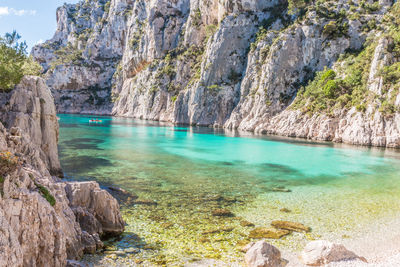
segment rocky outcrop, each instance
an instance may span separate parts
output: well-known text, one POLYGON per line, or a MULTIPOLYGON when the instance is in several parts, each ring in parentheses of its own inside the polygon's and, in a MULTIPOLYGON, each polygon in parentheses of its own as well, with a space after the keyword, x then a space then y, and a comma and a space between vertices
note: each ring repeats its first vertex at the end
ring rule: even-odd
POLYGON ((351 261, 356 261, 358 260, 362 262, 366 260, 358 256, 353 252, 346 249, 343 245, 339 244, 335 244, 327 241, 321 240, 317 240, 319 241, 314 241, 307 244, 302 253, 301 256, 303 263, 310 266, 320 266, 334 262, 351 261))
MULTIPOLYGON (((45 68, 45 78, 55 97, 57 108, 60 112, 106 114, 197 125, 221 127, 266 133, 364 145, 400 147, 399 132, 399 120, 400 94, 396 86, 387 87, 381 70, 398 62, 398 55, 393 51, 393 40, 379 40, 381 32, 388 32, 392 26, 398 27, 394 19, 389 26, 384 18, 395 12, 392 6, 394 2, 389 0, 375 2, 345 1, 310 3, 303 15, 288 13, 286 0, 253 1, 235 0, 212 1, 194 0, 162 1, 101 0, 97 1, 83 1, 76 5, 65 5, 57 10, 58 25, 57 32, 51 40, 34 48, 32 54, 45 68), (315 114, 308 114, 292 104, 298 97, 298 91, 310 81, 314 79, 315 73, 327 67, 340 69, 343 56, 347 53, 361 53, 370 41, 378 42, 369 71, 364 76, 369 78, 365 87, 375 95, 363 97, 375 99, 368 108, 352 106, 338 107, 333 113, 321 111, 315 114), (389 105, 393 112, 389 115, 382 111, 389 105)), ((346 76, 346 70, 339 75, 346 76)))
MULTIPOLYGON (((40 147, 40 157, 45 163, 51 174, 56 175, 61 175, 62 173, 58 157, 57 143, 58 141, 58 124, 56 115, 56 111, 53 98, 43 79, 32 76, 25 76, 22 80, 11 93, 7 106, 2 114, 3 120, 9 128, 16 127, 20 129, 32 142, 40 147)), ((18 135, 22 133, 14 133, 18 135)))
POLYGON ((2 104, 0 130, 0 266, 65 266, 68 259, 75 260, 80 258, 84 252, 92 253, 102 245, 100 238, 110 233, 114 235, 122 232, 124 227, 119 210, 118 203, 105 191, 100 189, 97 183, 66 183, 51 174, 59 174, 61 170, 57 154, 58 125, 53 100, 50 92, 43 79, 36 77, 25 77, 17 87, 9 94, 2 94, 0 97, 2 104), (92 218, 98 227, 88 232, 79 216, 76 209, 81 209, 88 218, 92 218), (84 199, 93 200, 94 204, 84 203, 84 199), (76 188, 75 193, 71 194, 71 187, 76 188))
POLYGON ((106 235, 118 235, 122 233, 124 229, 124 222, 119 212, 119 205, 116 199, 113 198, 107 191, 100 189, 99 185, 95 182, 70 182, 66 184, 66 188, 67 196, 69 200, 69 204, 76 213, 78 221, 83 229, 91 234, 97 233, 101 236, 106 235), (82 216, 83 213, 86 216, 82 216))

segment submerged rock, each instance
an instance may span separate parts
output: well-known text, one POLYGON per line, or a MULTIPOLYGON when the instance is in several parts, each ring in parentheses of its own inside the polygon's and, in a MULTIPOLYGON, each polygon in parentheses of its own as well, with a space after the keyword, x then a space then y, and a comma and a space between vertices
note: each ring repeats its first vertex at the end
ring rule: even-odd
POLYGON ((134 199, 133 204, 145 205, 154 206, 158 205, 157 204, 157 202, 153 201, 154 200, 144 199, 139 198, 135 200, 134 199))
POLYGON ((275 247, 269 244, 264 241, 259 241, 251 246, 248 250, 245 255, 245 262, 248 267, 276 267, 281 266, 282 259, 281 258, 281 254, 279 250, 275 247))
POLYGON ((223 228, 209 230, 205 231, 202 233, 203 235, 214 234, 224 232, 230 232, 234 230, 234 227, 221 227, 223 228))
POLYGON ((213 210, 212 213, 213 216, 222 217, 234 217, 235 215, 230 211, 226 209, 215 209, 217 210, 213 210))
POLYGON ((240 225, 244 227, 253 227, 256 226, 252 223, 248 221, 244 220, 242 220, 241 222, 240 220, 240 225))
POLYGON ((310 227, 307 227, 300 223, 295 222, 283 221, 274 221, 270 224, 274 227, 278 229, 283 229, 298 232, 309 232, 311 231, 310 227))
POLYGON ((264 238, 275 239, 279 239, 282 237, 291 233, 291 231, 287 230, 281 230, 273 228, 259 227, 252 230, 249 235, 249 238, 260 239, 264 238))
POLYGON ((128 194, 130 193, 126 190, 118 187, 113 186, 109 186, 108 189, 115 192, 123 194, 128 194))
POLYGON ((277 192, 292 192, 291 190, 283 187, 275 187, 270 189, 272 190, 270 191, 277 192))
POLYGON ((301 258, 304 264, 314 266, 319 266, 333 262, 347 261, 360 260, 366 262, 365 258, 359 257, 353 252, 346 249, 342 244, 338 244, 332 243, 328 241, 322 240, 314 241, 307 244, 301 254, 301 258))
POLYGON ((283 208, 279 210, 282 212, 289 213, 292 211, 286 208, 283 208))

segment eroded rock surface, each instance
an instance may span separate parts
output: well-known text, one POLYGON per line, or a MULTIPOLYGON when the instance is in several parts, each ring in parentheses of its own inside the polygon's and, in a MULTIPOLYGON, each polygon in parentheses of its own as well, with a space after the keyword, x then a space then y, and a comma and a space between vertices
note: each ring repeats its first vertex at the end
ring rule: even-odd
POLYGON ((67 196, 70 202, 69 203, 73 210, 77 210, 74 214, 91 214, 88 216, 77 216, 79 222, 82 228, 93 234, 98 233, 100 236, 105 235, 118 235, 122 233, 124 229, 124 222, 119 211, 119 205, 116 199, 113 198, 107 191, 100 189, 98 183, 94 182, 68 182, 66 185, 67 196), (86 218, 92 218, 89 220, 86 218))
POLYGON ((36 77, 25 77, 21 82, 10 94, 0 94, 1 102, 5 103, 1 108, 0 141, 0 266, 65 266, 68 259, 75 260, 80 259, 84 252, 93 253, 103 245, 99 237, 107 233, 118 234, 123 231, 124 225, 120 215, 118 203, 105 191, 100 189, 97 183, 65 183, 56 176, 51 176, 61 172, 57 151, 58 125, 54 103, 50 92, 43 79, 36 77), (86 213, 84 218, 92 218, 96 222, 89 232, 80 225, 81 221, 78 213, 74 213, 75 209, 79 209, 86 213), (78 189, 71 199, 69 189, 72 185, 78 189), (94 202, 85 202, 78 197, 84 197, 94 202))

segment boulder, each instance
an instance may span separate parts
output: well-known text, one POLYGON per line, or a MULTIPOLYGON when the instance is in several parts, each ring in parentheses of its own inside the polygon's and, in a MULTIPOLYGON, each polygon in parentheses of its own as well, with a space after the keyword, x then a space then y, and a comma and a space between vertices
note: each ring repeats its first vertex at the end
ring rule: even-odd
POLYGON ((301 254, 301 257, 304 264, 312 266, 319 266, 333 262, 348 261, 359 260, 366 261, 365 258, 359 257, 353 252, 348 250, 341 244, 337 244, 322 240, 314 241, 307 244, 301 254))
POLYGON ((77 215, 77 219, 80 219, 79 223, 83 229, 91 229, 99 227, 101 225, 102 232, 98 233, 101 235, 110 235, 112 236, 121 234, 124 230, 124 222, 120 213, 118 201, 112 197, 107 191, 100 189, 98 182, 70 182, 66 184, 66 191, 70 204, 74 211, 82 212, 82 210, 76 208, 80 207, 87 212, 92 214, 99 224, 98 224, 92 220, 84 220, 84 217, 77 215), (86 225, 87 222, 91 225, 86 225))
POLYGON ((250 247, 245 255, 245 262, 248 267, 276 267, 281 266, 282 259, 281 258, 281 254, 279 250, 275 247, 269 244, 264 241, 259 241, 250 247))

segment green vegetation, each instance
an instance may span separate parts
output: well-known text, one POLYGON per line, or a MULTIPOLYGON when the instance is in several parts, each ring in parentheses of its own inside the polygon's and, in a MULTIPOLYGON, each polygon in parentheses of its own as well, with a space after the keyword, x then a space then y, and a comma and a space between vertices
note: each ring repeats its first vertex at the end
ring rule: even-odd
POLYGON ((51 194, 47 188, 39 184, 35 183, 38 189, 40 194, 48 201, 51 206, 54 206, 56 204, 56 200, 52 194, 51 194))
POLYGON ((288 9, 290 14, 292 14, 296 12, 298 10, 304 9, 310 1, 308 0, 288 0, 288 9))
POLYGON ((147 22, 141 22, 138 20, 136 20, 136 24, 138 25, 138 29, 135 31, 134 32, 130 40, 129 39, 129 44, 131 48, 131 49, 135 50, 139 48, 140 43, 144 33, 144 29, 147 24, 147 22))
POLYGON ((199 8, 197 8, 193 14, 191 16, 192 20, 192 24, 196 27, 199 27, 202 23, 202 17, 201 12, 199 8))
POLYGON ((4 152, 0 152, 0 176, 3 177, 12 172, 16 170, 18 166, 19 162, 19 158, 15 156, 15 155, 8 151, 2 151, 4 152))
POLYGON ((219 85, 215 84, 212 85, 208 86, 207 85, 207 89, 211 91, 216 91, 220 89, 221 89, 219 85))
POLYGON ((39 193, 48 201, 51 206, 53 206, 56 204, 56 200, 55 198, 46 187, 41 185, 36 182, 34 177, 32 173, 30 173, 28 174, 30 178, 38 189, 39 193))
POLYGON ((109 2, 105 3, 104 7, 103 8, 105 13, 109 13, 111 2, 110 0, 109 2))
POLYGON ((71 64, 77 65, 81 63, 84 60, 83 55, 83 50, 76 49, 70 42, 68 45, 59 49, 55 51, 56 58, 55 60, 51 62, 51 69, 55 69, 58 65, 71 64))
POLYGON ((15 32, 5 34, 5 36, 0 38, 0 91, 7 92, 13 89, 20 81, 24 75, 39 75, 42 71, 41 66, 37 63, 30 57, 28 57, 26 52, 27 46, 25 42, 19 42, 21 37, 15 32))
POLYGON ((357 55, 349 54, 345 55, 344 65, 342 71, 345 73, 344 78, 338 78, 335 71, 327 68, 323 71, 317 73, 315 78, 307 86, 300 89, 293 107, 308 113, 323 112, 330 113, 337 108, 349 108, 355 105, 359 111, 365 110, 364 102, 366 101, 369 92, 367 86, 368 76, 373 53, 376 45, 372 44, 357 55))
MULTIPOLYGON (((390 12, 385 15, 380 23, 374 20, 365 21, 365 26, 367 30, 375 29, 382 32, 382 35, 376 34, 372 35, 360 51, 347 53, 341 56, 334 70, 327 68, 323 72, 318 72, 313 80, 306 86, 300 89, 296 99, 292 106, 295 109, 300 109, 304 112, 309 114, 320 113, 332 114, 334 110, 343 108, 348 109, 354 107, 361 112, 365 112, 368 105, 378 110, 384 115, 389 116, 400 111, 399 107, 395 105, 396 98, 400 91, 400 62, 397 60, 400 56, 400 3, 395 3, 390 12), (383 82, 382 87, 382 91, 378 95, 369 90, 369 86, 368 81, 370 73, 371 64, 378 41, 381 38, 386 38, 389 44, 385 51, 385 54, 390 54, 394 60, 387 62, 388 66, 383 66, 376 75, 376 78, 381 77, 383 82), (378 40, 375 36, 379 36, 378 40)), ((345 19, 344 12, 339 12, 338 16, 335 21, 331 21, 325 25, 323 30, 325 35, 335 37, 346 33, 345 19)), ((377 1, 372 4, 361 1, 360 8, 368 13, 378 11, 380 7, 377 1)))

